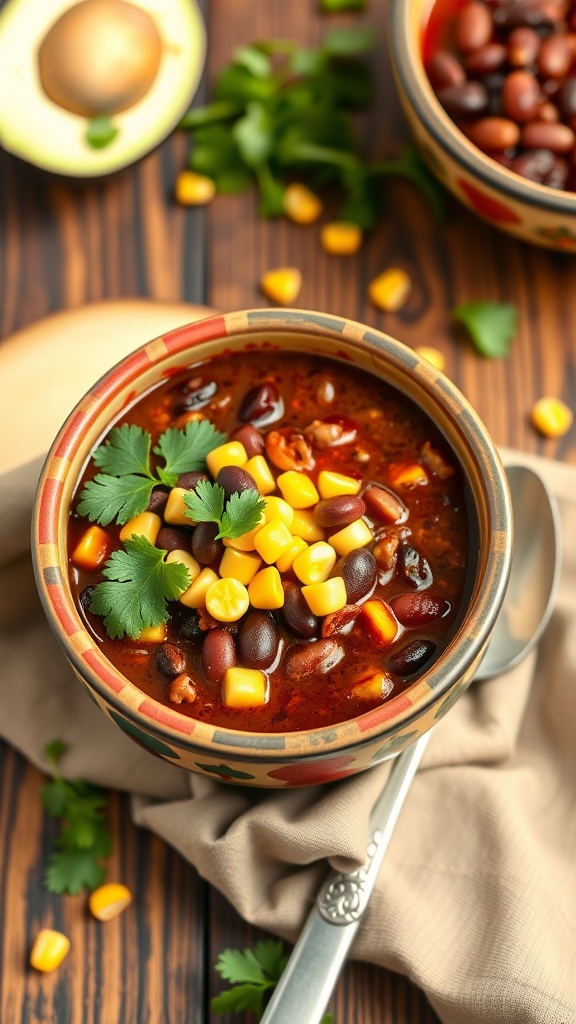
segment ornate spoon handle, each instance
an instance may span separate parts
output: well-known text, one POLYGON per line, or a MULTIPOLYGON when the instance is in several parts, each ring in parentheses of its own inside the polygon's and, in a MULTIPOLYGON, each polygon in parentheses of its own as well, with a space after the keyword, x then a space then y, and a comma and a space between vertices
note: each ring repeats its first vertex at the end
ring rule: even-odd
POLYGON ((372 811, 371 820, 372 834, 365 863, 359 870, 350 873, 332 872, 321 889, 280 981, 261 1020, 262 1024, 319 1024, 335 985, 365 910, 402 806, 430 736, 429 731, 395 758, 387 781, 372 811))

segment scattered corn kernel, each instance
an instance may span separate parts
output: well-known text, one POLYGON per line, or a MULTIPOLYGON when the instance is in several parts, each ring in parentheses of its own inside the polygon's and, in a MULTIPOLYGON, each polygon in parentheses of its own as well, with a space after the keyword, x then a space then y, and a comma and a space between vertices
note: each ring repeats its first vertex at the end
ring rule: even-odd
POLYGON ((294 517, 294 509, 282 498, 275 496, 266 497, 266 505, 264 513, 265 519, 268 523, 274 519, 280 519, 286 526, 290 530, 291 525, 294 517))
POLYGON ((289 305, 296 300, 301 288, 302 276, 299 269, 292 267, 284 267, 271 270, 264 274, 260 282, 261 290, 267 298, 280 305, 289 305))
POLYGON ((262 513, 259 523, 251 530, 235 538, 223 538, 223 545, 226 547, 231 547, 241 551, 255 551, 254 541, 257 534, 266 521, 264 513, 262 513))
POLYGON ((244 446, 239 441, 230 441, 212 450, 206 457, 206 461, 208 468, 214 479, 222 468, 230 466, 239 466, 244 467, 248 459, 244 446))
POLYGON ((277 483, 282 493, 283 497, 293 509, 301 509, 308 508, 318 502, 320 496, 312 480, 301 472, 290 470, 279 475, 277 479, 277 483))
POLYGON ((390 694, 393 687, 393 683, 390 677, 384 672, 375 672, 375 673, 352 688, 351 692, 351 696, 357 699, 366 700, 381 700, 390 694))
POLYGON ((121 542, 136 536, 145 538, 154 546, 162 523, 160 517, 155 513, 148 511, 144 511, 126 522, 122 528, 119 535, 121 542))
POLYGON ((193 581, 191 585, 180 595, 179 601, 187 607, 196 609, 204 607, 206 602, 206 595, 207 591, 211 585, 218 581, 219 577, 212 569, 205 567, 193 581))
POLYGON ((531 414, 531 420, 536 429, 546 436, 552 438, 564 436, 571 427, 573 420, 572 410, 561 400, 553 397, 542 397, 534 404, 531 414))
POLYGON ((336 552, 332 545, 322 540, 313 544, 295 558, 292 568, 299 580, 304 584, 309 585, 322 582, 328 578, 334 566, 336 559, 336 552))
POLYGON ((240 667, 230 667, 225 673, 222 685, 222 701, 227 707, 243 708, 261 706, 266 703, 267 680, 265 674, 259 670, 240 667))
POLYGON ((411 288, 411 280, 406 271, 401 268, 392 267, 386 270, 375 278, 368 287, 368 296, 370 300, 378 309, 388 312, 397 312, 405 303, 411 288))
POLYGON ((322 215, 323 205, 319 197, 303 183, 295 182, 286 187, 284 191, 283 203, 285 215, 294 222, 301 225, 308 225, 313 223, 322 215))
POLYGON ((424 466, 417 463, 390 467, 390 476, 391 482, 394 487, 402 486, 411 489, 428 484, 429 480, 428 474, 424 466))
POLYGON ((292 536, 285 524, 280 518, 276 518, 267 523, 259 529, 254 539, 254 545, 256 550, 263 560, 269 564, 274 563, 287 549, 290 543, 292 536))
POLYGON ((250 602, 247 589, 239 580, 232 578, 217 579, 208 588, 205 595, 206 610, 217 620, 223 622, 234 622, 241 618, 247 610, 250 602))
POLYGON ((192 518, 184 499, 186 492, 185 488, 175 487, 170 491, 163 515, 165 522, 171 525, 183 525, 190 526, 195 525, 195 520, 192 518))
POLYGON ((177 202, 183 205, 203 205, 209 203, 214 197, 216 193, 216 186, 214 181, 207 176, 199 174, 190 170, 186 170, 179 173, 176 179, 175 188, 175 197, 177 202))
POLYGON ((181 549, 177 549, 170 551, 166 556, 165 563, 179 563, 184 565, 188 571, 190 579, 190 585, 200 575, 201 569, 200 564, 191 553, 181 549))
POLYGON ((145 643, 163 643, 167 637, 167 627, 165 623, 158 626, 149 627, 142 630, 136 639, 140 642, 145 643))
POLYGON ((93 572, 107 560, 111 547, 111 539, 104 529, 97 525, 93 525, 85 532, 72 553, 72 560, 77 567, 93 572))
POLYGON ((322 247, 329 255, 351 255, 357 253, 362 245, 363 235, 361 228, 353 222, 331 222, 322 226, 320 238, 322 247))
POLYGON ((132 901, 132 894, 126 886, 120 883, 105 883, 91 892, 88 903, 91 912, 98 920, 105 921, 115 917, 125 910, 132 901))
POLYGON ((263 496, 270 494, 275 490, 276 486, 275 480, 265 459, 262 455, 256 455, 249 459, 243 467, 254 479, 258 489, 259 493, 263 496))
POLYGON ((399 627, 391 609, 381 599, 375 598, 365 602, 361 608, 359 619, 372 640, 381 646, 387 646, 391 644, 397 635, 399 627))
POLYGON ((327 470, 321 470, 318 476, 318 489, 322 498, 324 499, 348 494, 355 495, 359 493, 361 486, 361 480, 339 473, 327 470))
POLYGON ((247 585, 252 579, 260 567, 262 561, 259 555, 252 552, 243 552, 228 546, 225 551, 219 566, 219 573, 222 578, 234 578, 244 585, 247 585))
POLYGON ((437 348, 430 346, 419 346, 415 348, 415 353, 428 362, 441 372, 444 372, 446 360, 443 353, 437 348))
POLYGON ((345 583, 342 577, 336 576, 321 582, 308 585, 302 587, 302 593, 312 613, 317 616, 322 617, 339 610, 344 607, 347 602, 345 583))
POLYGON ((297 536, 309 543, 324 540, 325 536, 325 532, 315 521, 313 511, 309 509, 298 509, 294 511, 294 515, 290 529, 293 536, 297 536))
POLYGON ((276 567, 271 565, 259 571, 248 585, 248 593, 250 604, 255 608, 265 610, 274 610, 283 607, 284 601, 284 592, 279 571, 276 567))
POLYGON ((291 569, 296 557, 303 553, 308 547, 307 543, 300 537, 295 536, 286 550, 276 561, 276 566, 280 572, 286 572, 291 569))
POLYGON ((53 971, 60 965, 70 950, 70 939, 62 933, 51 929, 42 929, 37 935, 32 947, 30 955, 30 964, 34 969, 46 973, 53 971))
POLYGON ((363 519, 358 519, 346 526, 338 532, 331 535, 329 539, 330 543, 338 554, 342 556, 347 554, 353 550, 364 547, 373 540, 373 535, 369 527, 363 519))

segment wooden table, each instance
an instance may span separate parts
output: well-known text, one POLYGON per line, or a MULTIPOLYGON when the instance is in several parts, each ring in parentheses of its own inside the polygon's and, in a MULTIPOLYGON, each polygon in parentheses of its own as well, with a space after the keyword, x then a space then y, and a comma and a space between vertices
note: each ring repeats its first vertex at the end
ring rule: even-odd
MULTIPOLYGON (((253 193, 219 198, 206 210, 180 209, 172 200, 174 179, 186 160, 187 139, 179 132, 137 166, 97 184, 73 183, 46 175, 0 153, 0 338, 50 312, 106 298, 144 295, 158 300, 204 302, 223 311, 265 305, 257 284, 264 270, 287 263, 302 267, 304 282, 297 304, 354 318, 385 330, 412 346, 426 342, 445 352, 446 371, 476 407, 497 443, 576 462, 575 431, 558 442, 539 438, 528 421, 531 403, 544 392, 560 396, 576 409, 576 259, 522 245, 488 227, 453 202, 449 225, 440 229, 420 196, 407 183, 390 182, 388 215, 355 258, 330 258, 320 250, 317 227, 300 228, 285 221, 259 222, 253 193), (509 300, 518 305, 521 328, 508 359, 483 361, 455 330, 449 312, 457 303, 483 298, 509 300), (388 265, 406 266, 414 282, 410 301, 398 315, 378 313, 366 299, 367 282, 388 265)), ((102 930, 87 916, 83 899, 51 897, 42 886, 42 874, 55 828, 43 815, 38 797, 41 774, 5 745, 0 748, 0 907, 10 893, 10 916, 2 915, 0 931, 0 1019, 3 1024, 186 1024, 210 1021, 209 1000, 221 987, 213 966, 223 947, 251 945, 257 935, 194 870, 160 840, 132 826, 127 796, 110 794, 110 815, 115 841, 110 877, 122 877, 137 896, 132 910, 102 930), (48 920, 71 936, 82 971, 41 977, 25 968, 30 937, 48 920)), ((209 31, 208 83, 238 44, 266 37, 291 37, 311 45, 327 26, 311 0, 213 0, 206 14, 209 31)), ((433 1024, 437 1019, 421 993, 402 977, 364 965, 350 964, 344 973, 331 1004, 338 1024, 433 1024)), ((362 19, 377 26, 381 52, 373 59, 379 97, 371 114, 361 122, 361 134, 375 156, 395 153, 407 135, 386 57, 386 5, 373 0, 362 19)))

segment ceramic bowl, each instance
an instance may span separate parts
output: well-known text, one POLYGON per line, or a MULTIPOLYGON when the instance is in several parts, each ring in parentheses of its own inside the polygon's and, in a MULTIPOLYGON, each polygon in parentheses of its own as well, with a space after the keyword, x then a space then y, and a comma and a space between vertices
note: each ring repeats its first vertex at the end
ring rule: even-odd
POLYGON ((387 335, 336 316, 310 312, 268 309, 230 313, 187 325, 153 341, 127 357, 96 383, 67 419, 49 453, 38 486, 33 525, 33 554, 37 583, 47 617, 80 683, 106 716, 131 737, 161 757, 188 770, 246 785, 277 787, 325 782, 359 772, 399 752, 442 717, 470 682, 492 630, 505 591, 511 558, 511 512, 505 474, 487 431, 459 391, 429 363, 387 335), (422 407, 446 437, 464 471, 473 539, 470 545, 471 575, 470 596, 453 638, 433 666, 405 690, 376 709, 338 725, 309 731, 265 734, 219 728, 190 718, 147 697, 105 658, 77 612, 69 586, 66 535, 71 498, 89 454, 111 423, 140 395, 165 376, 220 352, 262 348, 314 353, 351 363, 392 384, 422 407))
POLYGON ((425 161, 432 171, 454 196, 493 226, 530 243, 562 251, 576 251, 576 194, 557 190, 528 181, 489 158, 465 137, 441 106, 428 80, 422 61, 422 38, 432 0, 391 0, 390 45, 392 63, 402 105, 415 141, 425 161))

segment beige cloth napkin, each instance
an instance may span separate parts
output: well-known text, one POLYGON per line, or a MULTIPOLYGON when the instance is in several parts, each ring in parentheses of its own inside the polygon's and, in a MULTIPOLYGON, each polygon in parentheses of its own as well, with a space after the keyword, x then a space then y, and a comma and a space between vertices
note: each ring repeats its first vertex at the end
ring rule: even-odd
MULTIPOLYGON (((561 585, 553 618, 536 652, 506 676, 471 688, 437 727, 407 800, 351 955, 405 973, 424 990, 444 1024, 575 1024, 576 1006, 576 468, 521 456, 539 469, 559 499, 565 550, 561 585)), ((330 786, 271 792, 237 788, 187 773, 144 752, 102 716, 75 681, 41 614, 31 573, 28 540, 31 503, 40 463, 33 462, 0 476, 0 733, 41 768, 45 742, 60 736, 70 745, 62 766, 65 773, 134 792, 134 820, 160 834, 196 866, 200 874, 222 891, 245 919, 289 940, 296 939, 328 864, 347 869, 360 866, 367 846, 370 809, 390 769, 386 764, 330 786)))

